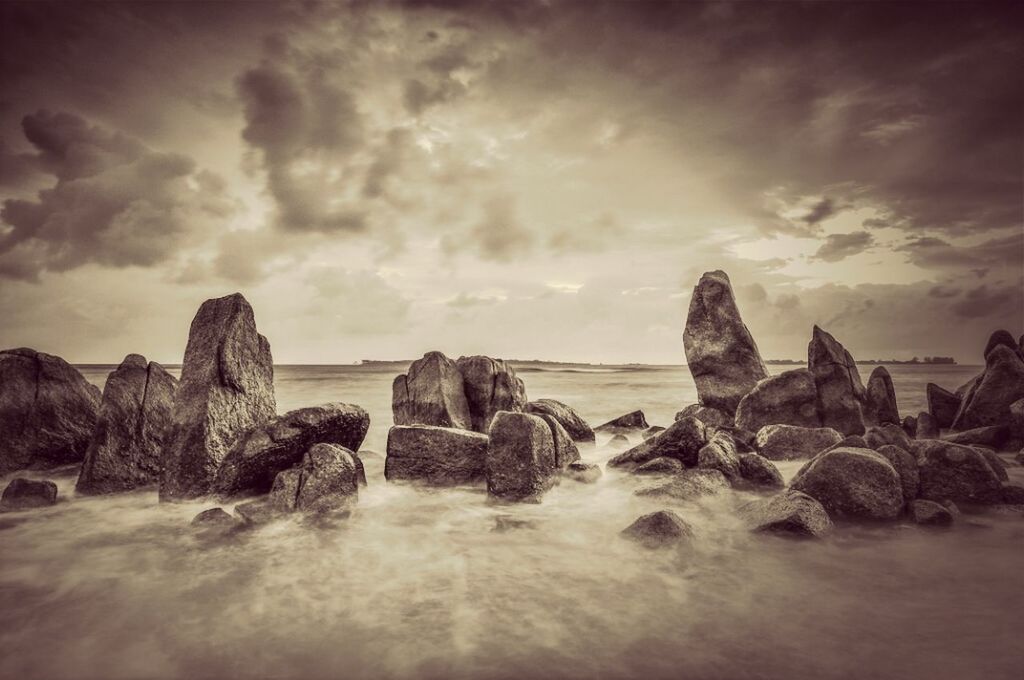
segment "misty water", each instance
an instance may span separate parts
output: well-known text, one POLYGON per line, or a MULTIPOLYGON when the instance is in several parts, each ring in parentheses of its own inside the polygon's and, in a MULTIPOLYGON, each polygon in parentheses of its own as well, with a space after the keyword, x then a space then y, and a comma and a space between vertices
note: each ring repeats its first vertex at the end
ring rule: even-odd
MULTIPOLYGON (((1019 678, 1024 676, 1024 519, 1010 514, 970 515, 949 531, 929 531, 904 523, 880 527, 842 527, 823 541, 796 541, 748 533, 735 510, 756 495, 738 492, 673 506, 694 527, 695 539, 686 549, 651 552, 619 538, 618 532, 641 514, 666 507, 665 501, 632 495, 641 480, 609 470, 596 486, 564 481, 536 505, 495 505, 479 489, 431 490, 386 484, 382 470, 394 367, 277 367, 278 411, 330 401, 359 403, 371 414, 372 426, 362 450, 369 480, 353 517, 315 529, 287 519, 218 543, 199 538, 188 526, 192 517, 212 503, 158 504, 155 490, 95 498, 74 496, 75 471, 33 475, 57 480, 62 501, 52 508, 0 515, 0 677, 7 678, 531 678, 1019 678), (494 531, 499 515, 522 521, 517 529, 494 531)), ((695 388, 685 367, 521 371, 531 398, 553 397, 576 406, 593 425, 639 407, 653 424, 668 425, 677 409, 695 401, 695 388)), ((892 366, 902 414, 915 414, 924 407, 924 384, 930 380, 954 389, 980 369, 961 366, 892 366)), ((603 463, 618 450, 599 444, 581 449, 585 460, 603 463)), ((86 377, 101 386, 110 367, 87 367, 86 377)), ((1010 467, 1011 480, 1024 483, 1024 467, 1010 467)), ((801 464, 779 465, 788 480, 801 464)))

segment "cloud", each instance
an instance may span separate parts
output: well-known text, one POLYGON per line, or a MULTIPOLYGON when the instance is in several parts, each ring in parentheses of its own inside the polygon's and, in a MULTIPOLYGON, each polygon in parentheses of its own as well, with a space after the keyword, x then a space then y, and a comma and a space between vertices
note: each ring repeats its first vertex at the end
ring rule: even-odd
POLYGON ((482 204, 482 215, 464 236, 453 234, 446 234, 441 241, 445 252, 452 253, 467 250, 472 250, 485 260, 500 262, 508 262, 531 251, 534 245, 535 239, 533 232, 522 225, 517 214, 514 200, 510 195, 495 195, 482 204))
POLYGON ((825 220, 835 215, 838 211, 837 207, 832 199, 826 197, 814 205, 808 213, 800 219, 808 225, 816 225, 825 220))
POLYGON ((612 213, 604 213, 579 224, 553 231, 548 239, 548 245, 554 252, 561 253, 599 252, 615 245, 618 240, 625 235, 626 230, 619 220, 612 213))
POLYGON ((812 257, 815 259, 827 262, 837 262, 865 251, 874 245, 874 237, 864 230, 859 232, 832 234, 828 235, 823 243, 812 257))
POLYGON ((1021 286, 1024 281, 1019 281, 1015 284, 991 288, 987 284, 983 284, 966 292, 961 300, 952 305, 953 312, 962 318, 975 319, 997 317, 1000 322, 1011 318, 1015 313, 1019 315, 1024 299, 1024 293, 1021 286))
POLYGON ((974 245, 955 245, 939 237, 929 236, 912 239, 894 248, 896 252, 905 253, 908 262, 927 269, 944 269, 954 271, 970 270, 975 272, 984 271, 985 273, 992 268, 1015 269, 1019 270, 1024 261, 1024 231, 990 239, 974 245))

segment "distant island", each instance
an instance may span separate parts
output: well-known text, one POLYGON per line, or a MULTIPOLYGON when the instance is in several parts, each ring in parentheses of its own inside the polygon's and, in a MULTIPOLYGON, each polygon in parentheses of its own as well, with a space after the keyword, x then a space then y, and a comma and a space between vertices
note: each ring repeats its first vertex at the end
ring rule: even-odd
MULTIPOLYGON (((938 356, 933 357, 927 356, 921 359, 916 356, 909 360, 881 359, 855 360, 857 364, 875 365, 886 364, 912 365, 917 364, 932 365, 936 364, 949 365, 955 365, 957 361, 952 357, 938 356)), ((788 359, 768 359, 763 362, 769 365, 802 365, 807 363, 806 360, 788 359)))
MULTIPOLYGON (((921 358, 915 357, 909 360, 881 359, 855 360, 857 364, 874 365, 956 365, 956 361, 953 357, 941 356, 928 356, 921 358)), ((637 367, 666 366, 670 365, 656 364, 626 363, 622 364, 606 363, 568 362, 537 360, 529 360, 507 359, 512 364, 518 366, 540 365, 563 366, 610 366, 637 367)), ((413 360, 375 360, 365 359, 354 363, 365 366, 379 366, 388 365, 401 366, 410 364, 413 360)), ((807 365, 807 359, 767 359, 763 362, 768 365, 807 365)))

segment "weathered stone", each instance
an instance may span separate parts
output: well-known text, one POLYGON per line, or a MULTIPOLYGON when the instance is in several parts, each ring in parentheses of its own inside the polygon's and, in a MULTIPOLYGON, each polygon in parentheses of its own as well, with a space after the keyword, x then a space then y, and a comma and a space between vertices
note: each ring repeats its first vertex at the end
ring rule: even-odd
POLYGON ((916 457, 905 449, 894 445, 883 445, 876 449, 878 453, 887 459, 899 475, 904 502, 908 503, 919 495, 920 477, 916 457))
POLYGON ((269 492, 278 473, 300 464, 308 450, 316 443, 337 444, 354 452, 361 446, 369 427, 369 417, 365 410, 355 404, 329 403, 322 405, 297 409, 251 428, 238 437, 220 465, 211 488, 212 492, 226 498, 269 492))
POLYGON ((949 500, 956 503, 991 504, 1002 502, 1002 482, 982 453, 969 447, 937 440, 919 441, 915 445, 915 453, 919 460, 920 485, 919 498, 940 502, 949 500))
POLYGON ((478 432, 486 433, 495 414, 499 411, 521 412, 527 403, 525 386, 522 380, 516 376, 514 368, 503 360, 478 355, 467 357, 462 357, 456 361, 456 366, 462 375, 464 391, 469 409, 472 429, 478 432))
POLYGON ((832 428, 808 428, 789 425, 768 425, 759 430, 756 437, 755 446, 759 454, 770 460, 785 460, 809 458, 842 441, 842 435, 832 428))
POLYGON ((449 486, 476 483, 484 480, 488 445, 488 437, 483 434, 466 430, 421 425, 417 426, 395 426, 389 430, 384 474, 387 481, 416 481, 435 486, 449 486))
POLYGON ((1024 486, 1007 483, 1003 485, 1002 503, 1009 505, 1024 505, 1024 486))
POLYGON ((821 423, 818 413, 817 398, 817 390, 813 376, 807 368, 782 372, 759 381, 753 389, 741 399, 737 408, 735 421, 736 427, 755 432, 767 425, 779 424, 813 428, 820 427, 821 423))
POLYGON ((11 511, 29 509, 54 505, 56 501, 58 492, 56 484, 47 480, 33 480, 19 477, 12 480, 4 490, 0 502, 0 510, 11 511))
POLYGON ((603 474, 599 464, 578 461, 569 464, 564 474, 568 478, 581 483, 596 483, 603 474))
POLYGON ((652 426, 642 432, 641 435, 644 440, 646 440, 664 431, 667 428, 660 426, 652 426))
POLYGON ((674 545, 692 538, 693 534, 689 525, 677 514, 670 510, 662 510, 642 516, 621 532, 622 537, 635 541, 648 548, 656 548, 674 545))
POLYGON ((524 413, 498 412, 491 423, 485 469, 488 494, 494 497, 510 501, 534 501, 554 485, 556 468, 555 449, 551 430, 547 422, 538 416, 524 413))
POLYGON ((668 481, 652 486, 643 487, 634 491, 637 496, 661 497, 684 501, 694 500, 704 496, 717 494, 728 489, 730 485, 723 474, 717 470, 691 469, 675 475, 668 481))
POLYGON ((523 410, 528 413, 539 415, 548 415, 556 419, 576 442, 595 442, 594 431, 589 425, 574 409, 563 403, 552 399, 540 399, 527 403, 523 410))
POLYGON ((996 450, 1001 450, 1011 437, 1010 427, 1003 425, 995 425, 975 428, 958 432, 947 434, 943 439, 950 442, 970 446, 978 445, 990 447, 996 450))
POLYGON ((666 474, 670 475, 679 473, 683 471, 683 466, 676 458, 659 457, 648 461, 637 467, 633 472, 638 475, 666 474))
POLYGON ((991 352, 997 347, 1004 346, 1016 352, 1019 348, 1018 343, 1008 331, 1001 329, 993 332, 987 342, 982 356, 987 360, 991 352))
POLYGON ((92 385, 74 368, 59 357, 24 348, 0 351, 0 472, 0 476, 21 468, 44 469, 81 461, 85 455, 96 421, 100 403, 100 390, 92 385))
POLYGON ((834 526, 824 507, 814 498, 798 491, 790 490, 767 500, 754 502, 745 508, 744 513, 752 531, 801 538, 818 538, 828 533, 834 526))
POLYGON ((757 453, 739 453, 739 462, 741 481, 740 486, 758 489, 780 489, 785 486, 783 478, 777 467, 770 461, 757 453))
POLYGON ((616 418, 595 428, 594 432, 622 434, 644 430, 650 427, 647 422, 642 410, 637 410, 616 418))
POLYGON ((982 454, 993 470, 998 478, 1003 482, 1007 482, 1009 478, 1006 469, 1006 464, 998 455, 994 450, 983 446, 973 446, 972 448, 982 454))
POLYGON ((541 415, 540 417, 546 422, 551 430, 554 447, 555 461, 555 466, 557 470, 565 470, 569 464, 579 461, 581 458, 578 448, 571 437, 557 419, 549 415, 541 415))
POLYGON ((889 445, 893 445, 908 450, 912 447, 913 440, 906 434, 900 426, 893 424, 887 424, 880 426, 874 426, 869 428, 863 436, 865 442, 868 448, 877 449, 882 446, 889 445))
POLYGON ((676 413, 674 420, 680 420, 687 417, 692 417, 696 418, 708 426, 717 428, 734 426, 734 420, 732 415, 716 408, 704 406, 697 404, 693 404, 676 413))
POLYGON ((906 416, 902 422, 902 428, 907 435, 912 439, 916 438, 918 425, 917 422, 917 418, 913 416, 906 416))
POLYGON ((865 393, 863 412, 866 423, 877 425, 892 424, 898 425, 900 421, 894 386, 890 374, 884 366, 877 366, 870 375, 865 393))
POLYGON ((869 449, 838 448, 827 452, 814 459, 792 482, 791 488, 805 493, 819 501, 832 519, 892 520, 899 515, 904 505, 900 477, 886 458, 869 449))
POLYGON ((166 436, 170 429, 177 380, 155 362, 148 363, 140 354, 129 354, 107 378, 98 417, 76 486, 76 492, 83 494, 101 494, 125 491, 159 482, 166 436))
POLYGON ((929 439, 938 439, 940 435, 940 430, 937 422, 933 416, 928 412, 919 412, 917 420, 917 429, 916 438, 920 440, 929 439))
POLYGON ((923 500, 918 499, 913 501, 910 505, 910 515, 914 522, 921 525, 932 526, 949 526, 953 524, 954 520, 954 515, 949 509, 933 501, 923 500))
POLYGON ((691 467, 696 465, 700 449, 707 441, 707 432, 703 423, 695 418, 689 417, 675 422, 664 431, 609 460, 608 465, 612 467, 626 467, 642 464, 655 458, 663 456, 678 459, 684 466, 691 467))
POLYGON ((1012 403, 1009 408, 1010 412, 1010 420, 1009 425, 1011 434, 1016 438, 1024 439, 1024 397, 1012 403))
POLYGON ((628 446, 630 442, 628 438, 622 434, 614 434, 605 445, 615 447, 628 446))
POLYGON ((953 393, 933 383, 929 383, 925 386, 929 413, 939 428, 949 428, 952 424, 960 405, 960 397, 953 393))
POLYGON ((236 528, 240 521, 219 507, 209 509, 205 510, 196 515, 191 522, 191 526, 205 530, 228 530, 236 528))
POLYGON ((301 512, 309 514, 320 514, 349 510, 358 501, 358 471, 351 451, 338 445, 320 443, 310 448, 299 466, 281 472, 276 476, 268 500, 272 507, 283 512, 301 512))
POLYGON ((769 375, 752 336, 742 321, 728 276, 722 270, 704 273, 693 292, 683 336, 684 348, 688 366, 695 382, 699 400, 702 405, 734 414, 741 399, 769 375))
POLYGON ((862 408, 865 392, 854 360, 848 351, 833 336, 814 325, 812 339, 808 347, 808 367, 814 377, 817 391, 818 412, 822 426, 832 428, 844 434, 863 434, 865 429, 862 408))
POLYGON ((466 429, 472 429, 473 422, 465 392, 463 377, 456 364, 442 353, 434 351, 428 353, 411 364, 407 373, 396 377, 393 384, 392 405, 394 424, 399 425, 428 425, 466 429))
POLYGON ((1019 399, 1024 398, 1024 360, 1013 350, 1003 345, 998 345, 986 356, 986 367, 980 379, 965 397, 951 427, 955 430, 960 431, 991 425, 1007 425, 1011 422, 1010 405, 1019 399))
POLYGON ((720 471, 731 483, 741 480, 741 472, 739 455, 734 441, 726 432, 719 431, 710 437, 708 443, 699 450, 697 467, 701 469, 711 469, 720 471))
POLYGON ((172 413, 172 424, 165 438, 160 493, 160 500, 178 500, 198 497, 208 493, 218 468, 237 437, 253 426, 264 423, 274 416, 276 408, 273 381, 273 362, 268 341, 257 332, 252 308, 240 293, 205 301, 192 321, 172 413))
POLYGON ((272 505, 268 498, 261 498, 254 500, 239 504, 234 507, 234 513, 246 526, 257 526, 262 525, 283 517, 285 513, 272 505))

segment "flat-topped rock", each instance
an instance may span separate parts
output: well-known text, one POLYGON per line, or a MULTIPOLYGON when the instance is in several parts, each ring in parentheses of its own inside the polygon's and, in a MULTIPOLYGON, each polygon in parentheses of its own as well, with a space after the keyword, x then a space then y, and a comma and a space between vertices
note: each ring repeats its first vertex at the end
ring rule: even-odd
POLYGON ((952 525, 955 520, 955 515, 946 507, 933 501, 923 500, 914 500, 910 505, 910 516, 915 523, 928 526, 947 527, 952 525))
POLYGON ((817 398, 817 390, 813 375, 806 369, 797 369, 784 372, 759 381, 750 392, 741 399, 737 408, 735 421, 736 427, 756 433, 764 426, 777 424, 813 428, 820 427, 821 423, 818 413, 817 398))
POLYGON ((719 470, 697 469, 691 469, 672 476, 669 480, 638 489, 634 492, 636 496, 658 497, 680 501, 693 501, 705 496, 718 494, 730 488, 729 482, 719 470))
POLYGON ((414 426, 395 426, 389 430, 384 474, 387 481, 414 481, 434 486, 453 486, 483 482, 485 478, 488 436, 480 433, 460 429, 418 425, 414 426))
POLYGON ((465 392, 463 377, 456 364, 442 353, 429 352, 411 364, 407 373, 396 377, 393 384, 392 408, 395 425, 428 425, 466 429, 472 429, 473 422, 465 392))
POLYGON ((456 367, 462 375, 464 391, 469 409, 472 429, 477 432, 486 433, 495 414, 499 411, 521 412, 527 403, 526 389, 522 380, 516 376, 515 370, 506 361, 478 355, 459 358, 456 362, 456 367))
POLYGON ((817 390, 818 412, 822 426, 832 428, 844 434, 863 434, 865 427, 862 408, 865 397, 865 390, 853 357, 834 337, 815 325, 808 349, 808 367, 814 378, 817 390))
POLYGON ((586 421, 571 407, 559 401, 551 399, 540 399, 526 403, 523 411, 537 415, 547 415, 556 419, 567 431, 574 441, 581 442, 595 442, 594 431, 586 421))

